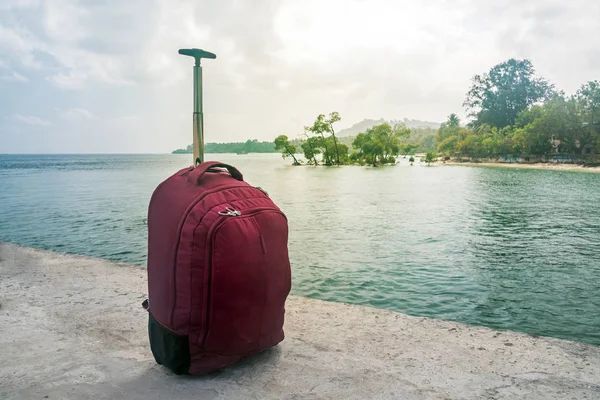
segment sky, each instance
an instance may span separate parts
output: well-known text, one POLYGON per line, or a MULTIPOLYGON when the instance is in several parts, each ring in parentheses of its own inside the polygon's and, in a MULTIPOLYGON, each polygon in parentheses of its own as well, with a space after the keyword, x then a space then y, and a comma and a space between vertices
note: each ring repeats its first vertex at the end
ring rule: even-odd
POLYGON ((336 127, 341 130, 365 119, 417 119, 441 123, 452 111, 464 118, 463 100, 473 77, 510 58, 531 59, 537 73, 569 94, 588 81, 600 79, 600 2, 596 0, 431 0, 423 2, 400 0, 181 0, 1 0, 0 11, 0 153, 166 153, 192 143, 193 59, 177 54, 180 48, 200 47, 216 54, 216 59, 203 61, 205 142, 244 141, 248 139, 272 140, 281 133, 295 139, 321 113, 339 112, 342 118, 336 127))

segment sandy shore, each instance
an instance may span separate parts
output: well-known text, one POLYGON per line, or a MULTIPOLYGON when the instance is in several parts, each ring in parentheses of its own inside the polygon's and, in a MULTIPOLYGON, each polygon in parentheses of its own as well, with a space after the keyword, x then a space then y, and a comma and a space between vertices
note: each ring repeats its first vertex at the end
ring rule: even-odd
POLYGON ((461 162, 451 162, 447 161, 445 162, 439 162, 438 165, 461 166, 495 167, 504 168, 512 168, 535 169, 567 171, 592 172, 600 173, 600 167, 585 167, 577 165, 569 164, 545 163, 528 164, 512 163, 483 163, 461 162))
POLYGON ((197 378, 175 376, 154 362, 147 341, 147 315, 140 305, 146 296, 146 276, 144 268, 77 256, 67 256, 0 243, 0 399, 359 399, 600 399, 600 347, 421 318, 383 310, 290 297, 287 306, 284 342, 267 352, 217 373, 197 378))

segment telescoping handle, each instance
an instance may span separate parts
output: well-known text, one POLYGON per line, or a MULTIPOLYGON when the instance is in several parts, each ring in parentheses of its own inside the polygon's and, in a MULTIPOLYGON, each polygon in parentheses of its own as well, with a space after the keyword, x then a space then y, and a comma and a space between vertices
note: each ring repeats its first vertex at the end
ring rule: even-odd
POLYGON ((181 49, 177 52, 182 55, 194 57, 195 61, 195 64, 193 68, 194 75, 194 100, 193 123, 193 161, 194 165, 201 164, 204 160, 204 143, 203 120, 202 95, 202 75, 201 58, 213 59, 217 58, 215 54, 198 48, 193 48, 191 49, 181 49))

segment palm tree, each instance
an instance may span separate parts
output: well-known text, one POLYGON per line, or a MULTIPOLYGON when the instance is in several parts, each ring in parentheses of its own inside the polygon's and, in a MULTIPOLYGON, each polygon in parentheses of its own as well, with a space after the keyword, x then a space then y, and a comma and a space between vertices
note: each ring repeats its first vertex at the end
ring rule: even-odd
POLYGON ((456 127, 460 126, 460 120, 458 116, 454 113, 453 113, 448 116, 447 125, 450 127, 456 127))

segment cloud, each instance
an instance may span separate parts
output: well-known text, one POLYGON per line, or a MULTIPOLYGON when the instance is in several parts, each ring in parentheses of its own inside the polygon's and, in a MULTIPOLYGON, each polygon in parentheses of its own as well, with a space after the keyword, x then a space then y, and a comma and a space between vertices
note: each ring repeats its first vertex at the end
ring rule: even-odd
POLYGON ((143 119, 141 115, 137 114, 132 114, 134 115, 126 115, 114 118, 113 120, 117 122, 141 122, 143 119))
POLYGON ((46 47, 36 37, 32 35, 30 31, 21 26, 7 27, 0 23, 0 50, 2 50, 4 54, 14 58, 22 65, 28 68, 39 68, 42 66, 35 56, 35 52, 43 50, 46 47))
POLYGON ((3 1, 0 5, 0 11, 3 10, 8 10, 21 8, 25 8, 38 5, 40 2, 40 0, 3 0, 3 1))
POLYGON ((5 61, 1 60, 0 61, 0 70, 10 70, 6 73, 4 73, 0 74, 0 80, 19 82, 26 82, 30 80, 27 77, 20 73, 15 71, 11 71, 9 66, 5 61))
POLYGON ((24 116, 19 114, 15 114, 15 119, 25 124, 35 126, 51 126, 55 124, 51 121, 42 119, 38 117, 34 116, 24 116))
MULTIPOLYGON (((339 130, 365 118, 444 120, 451 111, 463 116, 462 104, 473 75, 480 74, 511 57, 531 59, 537 72, 568 93, 574 91, 585 81, 599 78, 600 49, 596 39, 600 26, 600 2, 596 0, 530 0, 489 0, 483 8, 480 0, 432 0, 428 2, 410 2, 406 0, 258 0, 250 2, 223 0, 217 2, 189 0, 106 0, 94 2, 82 0, 3 0, 0 5, 0 53, 5 69, 0 75, 15 80, 14 72, 35 82, 38 98, 52 98, 61 110, 83 104, 97 115, 94 125, 100 133, 119 127, 118 139, 130 134, 131 143, 143 142, 149 146, 182 146, 189 137, 191 111, 192 60, 177 54, 179 47, 202 47, 217 54, 217 59, 203 61, 205 125, 207 140, 271 139, 283 131, 294 137, 320 113, 339 111, 342 117, 339 130), (119 115, 136 115, 137 119, 118 119, 119 115)), ((6 115, 27 114, 34 102, 22 92, 14 96, 19 102, 6 115)), ((91 120, 87 115, 75 112, 59 117, 69 120, 91 120)))
POLYGON ((57 110, 60 115, 62 119, 69 121, 79 121, 92 120, 97 117, 91 112, 85 109, 77 108, 70 108, 63 110, 57 110))
MULTIPOLYGON (((133 83, 125 77, 123 60, 113 56, 92 51, 81 45, 82 40, 100 36, 89 28, 97 17, 91 14, 90 9, 85 7, 85 3, 66 0, 57 0, 41 4, 33 1, 10 2, 4 14, 0 14, 0 49, 8 54, 26 68, 39 69, 43 66, 48 70, 46 79, 57 87, 65 89, 82 89, 93 83, 116 85, 127 85, 133 83)), ((106 21, 104 29, 108 29, 112 21, 106 21)))
POLYGON ((21 82, 28 82, 29 80, 28 78, 17 72, 13 71, 8 74, 9 75, 4 75, 0 76, 0 79, 8 81, 21 82))
MULTIPOLYGON (((273 31, 273 17, 280 4, 280 0, 261 0, 248 4, 232 0, 203 4, 190 1, 169 0, 114 2, 92 4, 73 0, 58 0, 50 2, 12 2, 0 28, 0 49, 9 51, 24 67, 38 68, 45 64, 42 59, 50 56, 53 61, 47 80, 58 87, 65 89, 83 89, 94 83, 122 86, 141 84, 168 85, 185 79, 180 58, 176 55, 174 46, 191 47, 200 41, 218 47, 220 56, 227 58, 230 66, 252 61, 254 65, 266 65, 277 38, 273 31), (26 11, 32 24, 23 23, 21 17, 26 11), (239 31, 244 25, 244 33, 239 31)), ((222 72, 229 74, 227 66, 222 72)))

